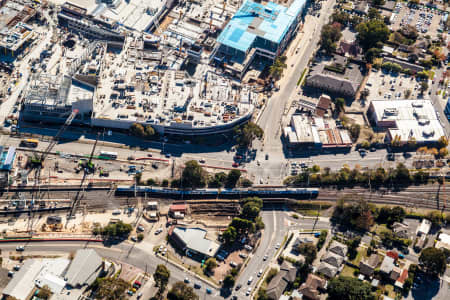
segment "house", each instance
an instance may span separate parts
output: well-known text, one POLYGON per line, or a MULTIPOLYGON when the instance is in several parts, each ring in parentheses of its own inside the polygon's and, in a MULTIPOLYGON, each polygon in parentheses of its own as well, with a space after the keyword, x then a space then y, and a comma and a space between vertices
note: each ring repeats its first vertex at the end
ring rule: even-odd
POLYGON ((322 262, 319 266, 317 270, 317 272, 324 275, 329 278, 334 278, 338 272, 339 270, 338 268, 325 262, 322 262))
POLYGON ((383 273, 387 275, 389 275, 395 266, 394 264, 394 260, 392 257, 386 256, 385 256, 381 265, 380 270, 383 273))
POLYGON ((333 241, 331 245, 328 250, 334 253, 343 257, 344 257, 347 255, 348 249, 347 245, 344 244, 337 241, 333 241))
POLYGON ((327 253, 322 259, 322 261, 327 263, 335 267, 339 268, 342 264, 345 258, 332 252, 327 252, 327 253))
POLYGON ((390 274, 390 279, 394 281, 395 281, 400 277, 402 270, 398 267, 393 267, 393 268, 390 274))
POLYGON ((435 248, 442 249, 446 249, 450 250, 450 235, 445 233, 440 233, 438 239, 438 240, 435 245, 435 248))
POLYGON ((400 276, 397 279, 394 285, 394 286, 398 288, 403 289, 403 286, 405 282, 408 277, 408 270, 404 269, 401 272, 400 276))
POLYGON ((379 263, 380 261, 379 257, 377 254, 373 254, 366 260, 362 260, 359 265, 360 271, 360 273, 364 275, 369 277, 373 275, 375 269, 379 263))
POLYGON ((327 62, 322 62, 312 67, 311 71, 306 79, 306 85, 310 87, 320 89, 332 93, 344 96, 354 97, 359 88, 363 78, 360 66, 356 64, 348 62, 346 57, 334 55, 331 61, 327 62))
POLYGON ((298 292, 302 294, 304 299, 319 300, 320 296, 319 297, 320 292, 325 290, 327 285, 327 281, 324 279, 312 274, 309 274, 307 278, 306 282, 303 283, 298 290, 298 292))
POLYGON ((297 271, 296 267, 292 265, 292 264, 285 260, 280 267, 280 270, 274 278, 269 283, 266 291, 268 298, 278 300, 283 293, 287 286, 295 280, 297 271))
POLYGON ((169 236, 171 241, 180 249, 186 253, 190 257, 202 258, 214 257, 221 245, 216 242, 206 238, 207 231, 203 229, 199 228, 192 228, 178 227, 172 226, 169 231, 169 236))
POLYGON ((357 40, 351 41, 341 40, 337 49, 336 48, 336 53, 338 53, 338 54, 346 57, 361 58, 362 49, 359 46, 356 41, 357 40))
POLYGON ((324 116, 328 111, 331 107, 331 103, 332 103, 331 99, 328 95, 322 94, 319 99, 319 101, 315 109, 315 114, 320 117, 324 117, 324 116))
POLYGON ((102 257, 99 256, 95 250, 91 249, 79 249, 76 253, 74 258, 71 263, 67 271, 64 276, 66 280, 68 285, 72 287, 80 287, 86 285, 91 285, 102 271, 103 269, 103 262, 102 257))
POLYGON ((407 239, 409 238, 408 229, 408 225, 398 222, 394 222, 392 226, 393 233, 399 238, 407 239))
POLYGON ((432 222, 426 219, 423 219, 419 227, 418 227, 416 232, 417 236, 426 235, 428 234, 431 228, 432 222))
POLYGON ((355 6, 353 10, 353 12, 359 15, 367 15, 367 14, 369 10, 369 5, 368 3, 364 1, 359 1, 355 6))

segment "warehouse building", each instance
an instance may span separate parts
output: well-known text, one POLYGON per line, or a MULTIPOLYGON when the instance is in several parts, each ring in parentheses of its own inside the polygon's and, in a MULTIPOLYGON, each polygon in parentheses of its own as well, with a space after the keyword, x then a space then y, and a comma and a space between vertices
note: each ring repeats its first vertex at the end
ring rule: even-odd
POLYGON ((367 112, 368 118, 378 127, 387 131, 386 138, 388 142, 395 140, 401 144, 405 144, 412 139, 419 144, 423 144, 436 143, 441 137, 446 135, 431 101, 431 100, 406 100, 376 100, 372 101, 367 112))
POLYGON ((269 61, 273 60, 283 52, 298 28, 306 2, 306 0, 294 0, 288 8, 284 6, 273 2, 269 2, 265 5, 248 0, 243 3, 243 4, 226 26, 218 38, 215 58, 216 62, 224 63, 226 70, 235 76, 242 77, 245 73, 252 62, 257 57, 261 57, 265 58, 269 61))

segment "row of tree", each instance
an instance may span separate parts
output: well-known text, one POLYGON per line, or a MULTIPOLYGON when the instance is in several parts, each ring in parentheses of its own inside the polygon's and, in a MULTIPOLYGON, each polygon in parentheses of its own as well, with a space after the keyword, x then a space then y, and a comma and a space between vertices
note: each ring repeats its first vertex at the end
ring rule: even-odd
POLYGON ((425 171, 420 170, 411 175, 409 170, 404 164, 399 163, 396 168, 385 169, 381 167, 374 170, 366 170, 362 171, 358 168, 351 169, 347 166, 345 166, 338 171, 334 172, 328 168, 324 168, 321 172, 316 172, 312 169, 309 169, 297 175, 286 178, 284 182, 286 185, 301 186, 347 186, 352 187, 357 185, 362 186, 369 186, 373 187, 386 186, 391 186, 394 182, 396 185, 425 184, 429 182, 429 173, 425 171))
MULTIPOLYGON (((198 300, 199 298, 192 287, 183 282, 179 281, 172 285, 172 288, 168 291, 167 295, 167 299, 172 300, 198 300)), ((159 300, 164 298, 164 294, 170 278, 170 272, 165 265, 160 264, 157 267, 153 276, 155 283, 158 288, 157 292, 155 296, 150 299, 154 300, 159 300)))
POLYGON ((242 174, 240 170, 234 169, 229 171, 228 173, 222 172, 217 173, 213 175, 208 174, 198 162, 194 160, 186 162, 180 178, 176 179, 171 182, 171 187, 187 189, 192 189, 201 188, 207 186, 214 188, 219 188, 223 187, 230 188, 234 188, 239 183, 243 186, 247 187, 252 185, 252 182, 245 178, 241 178, 242 174))

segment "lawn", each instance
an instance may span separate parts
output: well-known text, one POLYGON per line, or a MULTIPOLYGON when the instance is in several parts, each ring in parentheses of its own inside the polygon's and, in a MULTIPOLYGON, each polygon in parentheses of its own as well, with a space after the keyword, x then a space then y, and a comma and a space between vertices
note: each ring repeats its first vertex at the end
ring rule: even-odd
POLYGON ((358 250, 357 256, 353 260, 349 261, 355 265, 359 266, 359 264, 362 259, 367 257, 367 248, 363 247, 360 247, 356 250, 358 250))
POLYGON ((386 284, 385 287, 385 291, 389 292, 387 296, 393 299, 395 299, 396 295, 396 293, 394 291, 394 286, 390 284, 386 284))
POLYGON ((341 273, 342 276, 355 277, 354 275, 354 271, 358 269, 351 267, 347 265, 345 265, 341 273))

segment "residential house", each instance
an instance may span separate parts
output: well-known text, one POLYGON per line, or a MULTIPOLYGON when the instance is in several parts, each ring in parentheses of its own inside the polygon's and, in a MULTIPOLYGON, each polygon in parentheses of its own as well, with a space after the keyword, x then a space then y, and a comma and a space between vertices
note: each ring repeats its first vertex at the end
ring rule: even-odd
POLYGON ((394 266, 390 274, 390 279, 394 281, 395 281, 400 277, 402 270, 398 267, 396 267, 394 266))
POLYGON ((401 272, 400 276, 397 279, 394 285, 396 287, 400 289, 403 289, 403 286, 405 282, 408 277, 408 270, 404 269, 401 272))
POLYGON ((419 227, 418 227, 416 232, 417 236, 425 235, 426 236, 429 232, 431 228, 432 222, 426 219, 422 219, 422 221, 419 227))
POLYGON ((336 53, 343 56, 348 57, 358 58, 358 59, 362 58, 361 53, 362 55, 362 50, 361 48, 356 41, 357 40, 351 41, 341 40, 337 49, 336 48, 336 53))
POLYGON ((342 264, 345 258, 332 252, 327 252, 325 256, 322 259, 322 261, 327 263, 337 268, 339 268, 342 264))
POLYGON ((266 291, 268 298, 278 300, 283 293, 286 288, 288 284, 294 282, 296 275, 297 269, 292 264, 285 260, 280 267, 280 270, 274 278, 269 283, 266 291))
POLYGON ((319 266, 317 270, 317 272, 324 275, 328 278, 332 278, 335 277, 339 270, 338 268, 325 262, 322 262, 319 266))
POLYGON ((369 10, 369 5, 368 3, 364 1, 359 1, 355 6, 353 10, 353 12, 359 15, 367 15, 369 10))
POLYGON ((348 250, 348 249, 347 245, 344 244, 337 241, 333 241, 328 250, 334 253, 343 257, 346 257, 348 250))
POLYGON ((366 260, 362 260, 359 265, 360 271, 360 273, 368 277, 371 277, 373 274, 375 269, 379 263, 380 261, 378 254, 373 254, 366 260))
POLYGON ((309 274, 306 281, 300 287, 298 291, 303 295, 303 299, 318 300, 320 299, 320 291, 324 291, 326 289, 327 281, 324 279, 312 274, 309 274))
POLYGON ((383 273, 387 275, 389 275, 395 266, 394 263, 395 260, 391 257, 387 256, 385 256, 381 265, 380 270, 383 273))
POLYGON ((408 229, 408 225, 398 222, 394 222, 392 226, 393 233, 399 238, 407 239, 409 238, 408 229))

